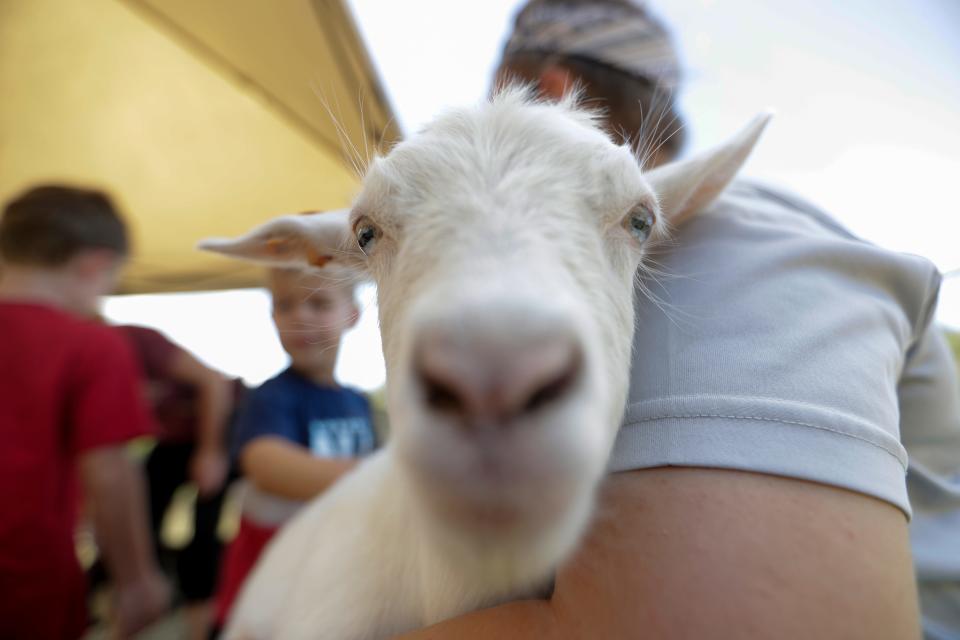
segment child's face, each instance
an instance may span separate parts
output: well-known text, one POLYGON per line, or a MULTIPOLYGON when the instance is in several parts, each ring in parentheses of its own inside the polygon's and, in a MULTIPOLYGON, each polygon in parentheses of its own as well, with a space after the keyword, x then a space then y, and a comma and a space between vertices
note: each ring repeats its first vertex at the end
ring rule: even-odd
POLYGON ((319 277, 292 271, 276 270, 270 273, 269 284, 273 301, 273 318, 282 345, 296 367, 309 370, 327 366, 332 368, 342 334, 356 323, 358 311, 348 289, 340 287, 331 287, 319 277))

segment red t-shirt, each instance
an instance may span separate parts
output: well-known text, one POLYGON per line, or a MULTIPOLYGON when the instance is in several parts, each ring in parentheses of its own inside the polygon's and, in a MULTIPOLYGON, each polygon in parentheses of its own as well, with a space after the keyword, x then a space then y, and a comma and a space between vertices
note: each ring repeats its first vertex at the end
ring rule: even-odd
POLYGON ((151 422, 142 398, 140 372, 127 343, 112 329, 41 304, 0 301, 0 638, 77 638, 86 624, 84 578, 75 556, 73 534, 76 517, 76 460, 82 453, 101 447, 113 446, 150 432, 151 422))
POLYGON ((145 327, 133 325, 120 325, 116 327, 127 339, 137 357, 145 377, 147 399, 155 417, 156 436, 159 441, 169 443, 189 443, 195 441, 197 428, 197 409, 198 393, 196 387, 177 380, 170 372, 171 362, 181 348, 158 331, 145 327))

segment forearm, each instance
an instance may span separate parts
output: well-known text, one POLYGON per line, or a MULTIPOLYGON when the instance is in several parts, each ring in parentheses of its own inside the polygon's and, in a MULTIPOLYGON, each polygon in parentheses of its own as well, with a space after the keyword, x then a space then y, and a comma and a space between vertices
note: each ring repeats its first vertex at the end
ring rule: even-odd
POLYGON ((402 636, 406 640, 455 640, 475 638, 588 640, 594 638, 633 638, 655 640, 678 637, 771 637, 793 639, 840 637, 865 640, 919 638, 917 606, 905 518, 895 507, 872 498, 823 485, 757 474, 722 470, 671 468, 616 474, 606 483, 592 527, 575 557, 558 571, 551 601, 523 601, 472 613, 402 636))
POLYGON ((198 386, 197 409, 198 420, 197 435, 197 449, 211 451, 222 451, 226 449, 224 434, 232 406, 231 389, 230 382, 223 376, 211 370, 209 376, 198 386))
POLYGON ((84 454, 80 460, 80 472, 100 550, 113 581, 121 585, 134 583, 155 572, 155 566, 150 538, 145 495, 145 483, 142 472, 128 457, 122 445, 94 450, 84 454))
POLYGON ((209 451, 221 451, 225 450, 224 439, 224 431, 232 406, 232 393, 231 382, 219 372, 206 366, 185 350, 177 349, 167 365, 167 374, 181 383, 192 386, 196 390, 197 440, 197 449, 209 451))
POLYGON ((544 600, 524 600, 479 611, 436 624, 430 627, 398 636, 395 640, 486 640, 490 638, 501 640, 526 640, 532 638, 540 640, 564 640, 569 637, 558 623, 552 604, 544 600))
POLYGON ((259 489, 272 494, 292 499, 307 500, 325 491, 339 478, 356 465, 356 458, 317 458, 301 447, 276 437, 260 437, 247 444, 241 453, 240 460, 244 473, 259 489))

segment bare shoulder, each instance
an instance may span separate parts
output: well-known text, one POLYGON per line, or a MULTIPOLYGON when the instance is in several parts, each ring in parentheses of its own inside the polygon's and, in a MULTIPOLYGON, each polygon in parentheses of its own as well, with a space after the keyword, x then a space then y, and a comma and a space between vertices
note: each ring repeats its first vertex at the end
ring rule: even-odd
POLYGON ((600 507, 589 537, 575 559, 559 574, 552 604, 560 626, 575 637, 714 638, 919 638, 919 626, 906 519, 896 507, 862 495, 814 483, 738 471, 679 468, 627 472, 613 475, 602 489, 600 507))

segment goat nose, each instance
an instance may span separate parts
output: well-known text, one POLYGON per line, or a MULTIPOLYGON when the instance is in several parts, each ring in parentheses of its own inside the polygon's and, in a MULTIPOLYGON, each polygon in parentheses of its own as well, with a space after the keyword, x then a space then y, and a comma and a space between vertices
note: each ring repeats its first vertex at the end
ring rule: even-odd
POLYGON ((423 390, 425 403, 433 410, 454 415, 469 422, 478 421, 500 423, 532 413, 560 399, 574 387, 582 366, 582 354, 578 343, 570 332, 556 331, 544 332, 537 336, 485 339, 437 328, 421 332, 415 353, 415 371, 423 390))

